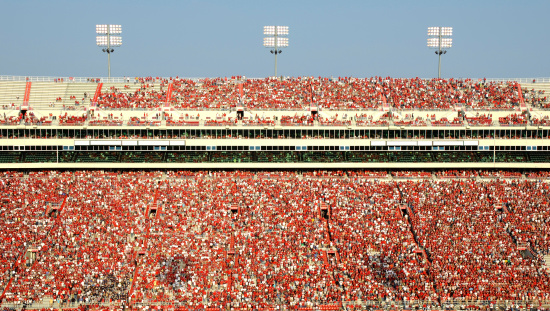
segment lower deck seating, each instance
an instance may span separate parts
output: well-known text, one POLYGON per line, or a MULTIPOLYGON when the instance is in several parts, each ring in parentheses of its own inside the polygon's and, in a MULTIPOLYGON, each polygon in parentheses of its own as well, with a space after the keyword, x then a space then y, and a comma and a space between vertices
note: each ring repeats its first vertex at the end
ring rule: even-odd
MULTIPOLYGON (((343 303, 423 301, 440 306, 446 303, 483 300, 500 301, 518 299, 544 300, 550 295, 550 277, 543 267, 542 256, 550 254, 549 222, 550 188, 545 180, 525 180, 517 171, 433 171, 437 179, 407 180, 387 180, 388 172, 348 171, 319 171, 302 173, 295 171, 89 171, 33 171, 25 175, 6 171, 0 181, 0 248, 0 287, 6 288, 5 302, 38 302, 48 296, 55 300, 94 304, 109 300, 136 303, 182 303, 188 308, 223 308, 232 305, 248 305, 263 308, 278 305, 294 308, 305 305, 338 305, 343 303), (482 181, 465 176, 490 176, 482 181), (520 250, 520 246, 529 248, 530 256, 520 250), (511 176, 503 181, 497 176, 511 176)), ((400 171, 394 176, 421 176, 413 172, 400 171)), ((172 151, 153 155, 176 159, 172 151)), ((118 152, 120 156, 133 157, 133 152, 118 152)), ((247 150, 241 156, 252 156, 247 150)))

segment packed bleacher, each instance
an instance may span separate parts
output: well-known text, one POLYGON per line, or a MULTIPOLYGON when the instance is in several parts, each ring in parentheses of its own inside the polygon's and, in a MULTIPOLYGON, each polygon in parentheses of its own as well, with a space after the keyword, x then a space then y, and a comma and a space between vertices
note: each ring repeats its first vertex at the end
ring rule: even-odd
POLYGON ((428 304, 436 308, 451 303, 478 305, 479 301, 550 303, 550 279, 542 258, 550 253, 549 225, 550 195, 547 172, 526 172, 525 176, 517 171, 476 170, 402 171, 326 170, 319 171, 72 171, 2 172, 0 202, 1 221, 0 290, 2 302, 16 306, 37 303, 43 306, 77 306, 81 304, 178 304, 190 309, 237 307, 272 308, 283 305, 288 308, 345 307, 370 303, 428 304))
MULTIPOLYGON (((386 77, 374 77, 361 79, 344 77, 332 78, 299 77, 280 79, 269 78, 263 79, 248 79, 241 77, 211 78, 196 80, 177 78, 158 78, 135 80, 140 87, 131 89, 126 85, 121 89, 110 87, 100 94, 97 106, 106 109, 151 109, 168 105, 176 109, 209 110, 229 110, 241 105, 253 110, 306 110, 313 106, 329 110, 361 110, 378 109, 387 104, 398 110, 440 110, 451 109, 455 106, 461 106, 476 110, 512 110, 520 104, 519 84, 512 82, 503 83, 476 81, 469 79, 433 79, 429 80, 417 78, 406 79, 386 77), (167 92, 170 84, 172 93, 167 92)), ((526 96, 531 102, 536 97, 526 96)), ((532 94, 527 89, 521 93, 532 94)))
MULTIPOLYGON (((419 245, 425 248, 431 259, 431 274, 440 297, 443 300, 465 297, 488 300, 499 299, 507 299, 511 300, 521 297, 540 299, 547 296, 550 289, 548 281, 549 277, 541 264, 542 255, 531 258, 525 258, 520 255, 516 241, 519 237, 517 233, 510 229, 511 224, 507 218, 518 216, 520 211, 501 211, 494 206, 508 200, 508 188, 518 187, 528 192, 532 187, 531 183, 518 181, 508 182, 497 181, 488 183, 479 183, 461 180, 453 180, 446 182, 429 182, 400 184, 406 202, 412 210, 411 222, 414 228, 419 245), (426 199, 417 200, 421 197, 426 199)), ((534 215, 545 217, 540 211, 534 210, 534 215)), ((543 194, 548 187, 544 185, 540 185, 543 194)))
MULTIPOLYGON (((140 88, 130 91, 126 85, 124 89, 117 89, 116 87, 112 87, 100 94, 97 104, 98 107, 111 109, 132 108, 147 108, 149 109, 158 107, 162 107, 165 101, 166 93, 158 90, 154 88, 154 81, 143 81, 140 88)), ((162 89, 166 82, 163 80, 159 83, 162 89)))

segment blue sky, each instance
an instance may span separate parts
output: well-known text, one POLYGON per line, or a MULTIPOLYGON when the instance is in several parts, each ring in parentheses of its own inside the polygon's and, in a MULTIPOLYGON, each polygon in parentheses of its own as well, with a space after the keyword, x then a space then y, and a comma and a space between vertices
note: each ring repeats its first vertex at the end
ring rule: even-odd
POLYGON ((123 28, 123 46, 116 49, 111 58, 112 76, 146 76, 219 77, 242 75, 250 77, 265 77, 273 74, 274 58, 262 45, 264 25, 286 25, 290 27, 289 45, 278 58, 278 74, 288 76, 345 76, 364 77, 379 76, 437 78, 437 56, 426 46, 427 26, 454 26, 453 47, 442 58, 442 77, 467 78, 550 77, 550 40, 548 16, 550 0, 518 1, 501 0, 407 1, 324 1, 294 0, 262 1, 228 0, 224 1, 172 0, 161 1, 53 0, 46 1, 14 0, 1 0, 0 18, 0 75, 107 77, 107 56, 95 43, 95 24, 121 24, 123 28))

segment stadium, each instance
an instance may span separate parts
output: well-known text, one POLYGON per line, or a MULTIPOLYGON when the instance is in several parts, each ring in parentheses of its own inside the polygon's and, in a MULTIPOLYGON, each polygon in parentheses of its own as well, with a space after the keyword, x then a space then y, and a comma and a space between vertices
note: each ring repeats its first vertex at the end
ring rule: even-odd
MULTIPOLYGON (((275 75, 263 79, 238 76, 203 78, 140 76, 111 77, 109 55, 109 77, 43 76, 0 75, 0 244, 0 301, 2 310, 40 309, 87 310, 366 310, 549 310, 550 304, 550 106, 548 77, 515 79, 279 76, 275 62, 275 75)), ((265 44, 277 56, 288 41, 276 41, 288 34, 288 28, 264 28, 265 44)), ((98 25, 98 45, 108 50, 122 42, 110 41, 120 25, 98 25)), ((432 40, 452 36, 439 27, 427 29, 432 40)), ((438 41, 436 53, 441 58, 443 49, 449 41, 438 41)))

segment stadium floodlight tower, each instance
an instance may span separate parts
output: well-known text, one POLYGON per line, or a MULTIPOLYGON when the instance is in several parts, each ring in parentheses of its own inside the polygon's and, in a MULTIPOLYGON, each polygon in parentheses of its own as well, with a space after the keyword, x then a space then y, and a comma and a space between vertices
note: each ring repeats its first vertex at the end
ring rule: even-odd
POLYGON ((263 45, 268 48, 271 48, 270 52, 275 55, 275 77, 277 77, 277 55, 282 53, 282 50, 279 49, 288 47, 288 38, 287 38, 289 31, 289 26, 264 26, 264 34, 265 36, 263 45))
POLYGON ((451 27, 428 27, 428 35, 429 37, 427 41, 427 47, 436 49, 435 54, 439 56, 438 73, 438 78, 441 78, 441 55, 446 53, 446 49, 452 48, 452 37, 451 39, 453 28, 451 27))
POLYGON ((96 32, 98 35, 96 38, 96 42, 99 47, 103 47, 102 51, 107 53, 108 57, 108 76, 109 82, 111 77, 110 54, 114 51, 113 47, 120 47, 122 44, 122 36, 112 36, 115 35, 120 35, 122 31, 121 30, 121 25, 112 25, 104 24, 102 25, 96 25, 96 32))

